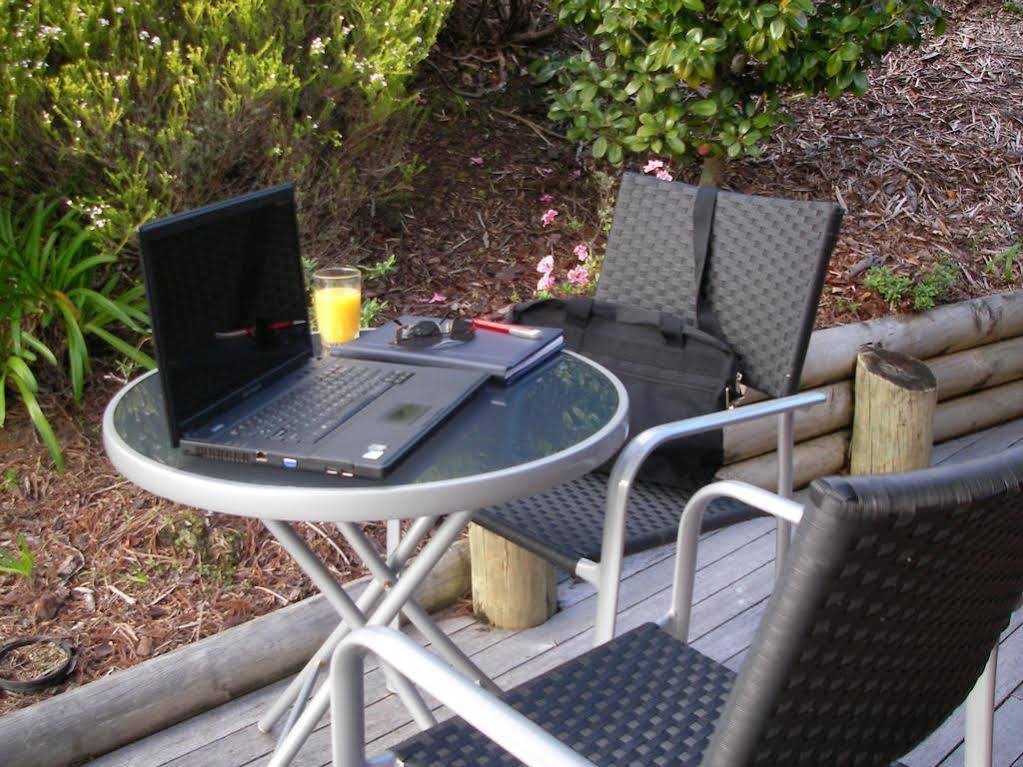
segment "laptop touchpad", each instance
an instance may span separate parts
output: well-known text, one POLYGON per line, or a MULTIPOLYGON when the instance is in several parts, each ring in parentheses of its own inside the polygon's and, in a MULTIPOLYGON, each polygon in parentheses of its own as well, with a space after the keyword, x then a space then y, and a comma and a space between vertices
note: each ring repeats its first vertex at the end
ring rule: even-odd
POLYGON ((410 424, 414 422, 424 414, 431 409, 429 406, 418 403, 401 403, 390 410, 384 417, 385 420, 394 424, 410 424))

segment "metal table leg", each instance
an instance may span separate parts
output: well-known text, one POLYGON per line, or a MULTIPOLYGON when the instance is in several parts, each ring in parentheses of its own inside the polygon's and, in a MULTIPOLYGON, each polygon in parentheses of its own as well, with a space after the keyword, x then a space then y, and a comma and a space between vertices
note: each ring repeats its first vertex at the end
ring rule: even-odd
MULTIPOLYGON (((269 519, 265 524, 335 608, 350 629, 368 625, 387 625, 411 601, 415 588, 423 581, 445 552, 471 520, 473 512, 459 512, 450 515, 441 523, 420 553, 393 583, 381 583, 386 594, 367 618, 330 574, 297 533, 286 523, 269 519)), ((330 687, 323 683, 305 707, 292 728, 279 742, 270 762, 271 767, 281 767, 290 763, 329 705, 330 687)), ((381 668, 420 727, 425 730, 437 722, 418 691, 402 676, 382 662, 381 668)), ((390 562, 384 563, 370 544, 372 567, 382 573, 400 571, 400 565, 390 562)), ((414 606, 409 612, 418 620, 421 616, 414 606)), ((357 538, 366 539, 357 529, 357 538)), ((404 540, 397 548, 406 549, 404 540)), ((427 621, 433 629, 442 634, 431 622, 427 621)), ((465 662, 476 668, 466 657, 465 662)), ((340 633, 337 629, 330 638, 340 633)))
MULTIPOLYGON (((342 621, 286 689, 265 712, 257 724, 259 730, 267 734, 295 700, 309 675, 315 675, 321 667, 328 663, 333 650, 350 631, 350 627, 342 621)), ((423 518, 414 523, 404 538, 388 558, 388 565, 396 569, 400 569, 434 527, 434 520, 430 518, 423 518)), ((363 615, 375 608, 384 592, 384 584, 377 580, 371 580, 355 605, 363 615)), ((303 697, 297 706, 299 714, 305 701, 303 697)))
MULTIPOLYGON (((440 630, 413 596, 400 609, 437 650, 456 670, 492 692, 498 693, 501 689, 478 668, 444 632, 440 630)), ((352 523, 338 523, 337 527, 370 571, 376 580, 387 583, 393 583, 400 577, 382 559, 368 538, 358 526, 352 523)))

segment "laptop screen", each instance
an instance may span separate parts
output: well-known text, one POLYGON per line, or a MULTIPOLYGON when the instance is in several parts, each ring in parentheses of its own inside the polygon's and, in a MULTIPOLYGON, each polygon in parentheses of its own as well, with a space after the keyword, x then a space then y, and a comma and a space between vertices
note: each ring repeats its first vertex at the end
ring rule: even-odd
POLYGON ((312 355, 292 187, 288 184, 147 224, 139 230, 158 361, 175 444, 181 432, 196 424, 198 415, 211 415, 232 404, 276 370, 290 362, 312 355))

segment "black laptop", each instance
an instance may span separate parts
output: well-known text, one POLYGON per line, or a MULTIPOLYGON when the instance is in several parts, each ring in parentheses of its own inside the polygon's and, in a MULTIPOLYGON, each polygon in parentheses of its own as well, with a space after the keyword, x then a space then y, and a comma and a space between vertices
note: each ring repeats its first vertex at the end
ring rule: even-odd
POLYGON ((488 378, 472 371, 316 357, 310 329, 292 186, 283 185, 150 223, 139 228, 145 278, 164 399, 173 443, 190 454, 232 462, 263 464, 335 475, 380 478, 488 378))

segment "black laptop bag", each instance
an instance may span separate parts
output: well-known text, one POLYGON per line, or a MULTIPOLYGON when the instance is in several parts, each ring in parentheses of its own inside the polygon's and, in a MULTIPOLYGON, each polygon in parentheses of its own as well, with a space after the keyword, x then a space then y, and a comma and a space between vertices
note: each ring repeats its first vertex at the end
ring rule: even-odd
MULTIPOLYGON (((693 326, 675 315, 579 297, 544 299, 515 305, 510 321, 520 324, 563 328, 565 347, 579 353, 608 368, 621 380, 629 395, 630 437, 650 427, 724 409, 738 393, 740 378, 737 356, 722 338, 718 325, 698 286, 696 314, 700 327, 693 326)), ((710 481, 723 462, 721 429, 676 440, 661 447, 648 458, 638 476, 642 479, 694 490, 710 481)), ((694 243, 696 283, 700 287, 706 270, 716 189, 701 186, 694 210, 694 243)), ((601 468, 609 470, 612 461, 601 468)))

